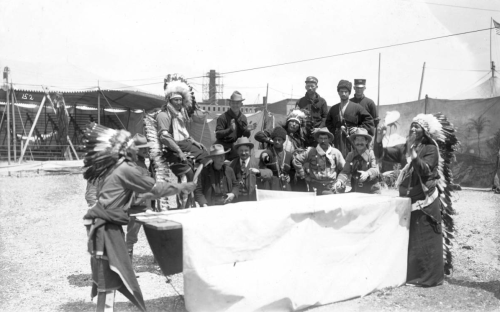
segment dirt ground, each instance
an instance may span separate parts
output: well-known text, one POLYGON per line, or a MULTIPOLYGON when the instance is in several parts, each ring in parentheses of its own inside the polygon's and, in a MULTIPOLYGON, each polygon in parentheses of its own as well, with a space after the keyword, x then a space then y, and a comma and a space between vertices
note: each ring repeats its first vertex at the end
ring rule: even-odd
MULTIPOLYGON (((81 219, 87 207, 84 198, 85 182, 81 175, 63 175, 59 176, 0 177, 0 307, 0 311, 95 311, 95 302, 90 301, 90 271, 89 258, 86 252, 86 235, 81 219)), ((491 192, 465 190, 456 193, 455 206, 458 213, 455 217, 457 231, 454 252, 455 271, 442 286, 430 288, 402 287, 378 291, 365 297, 313 308, 306 310, 315 312, 336 311, 428 311, 432 310, 455 311, 500 311, 500 226, 500 195, 495 195, 491 192)), ((142 229, 134 254, 134 263, 148 311, 184 311, 182 274, 172 276, 169 282, 153 262, 152 254, 142 229)), ((138 311, 123 296, 117 294, 116 311, 138 311)), ((396 195, 394 190, 384 193, 396 195)))

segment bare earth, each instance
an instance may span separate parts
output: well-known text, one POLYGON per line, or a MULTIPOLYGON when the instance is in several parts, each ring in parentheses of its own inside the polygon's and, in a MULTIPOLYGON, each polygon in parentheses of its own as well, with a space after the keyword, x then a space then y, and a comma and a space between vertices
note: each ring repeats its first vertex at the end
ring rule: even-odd
MULTIPOLYGON (((95 311, 95 302, 90 301, 90 268, 89 257, 86 251, 86 235, 81 219, 87 207, 84 198, 85 182, 81 175, 63 175, 59 176, 6 177, 0 178, 0 311, 95 311)), ((500 311, 500 265, 499 261, 500 231, 500 196, 491 192, 469 191, 459 191, 455 198, 455 207, 458 213, 455 217, 457 230, 454 253, 455 270, 453 276, 447 278, 443 286, 431 288, 402 287, 375 292, 365 297, 309 309, 308 311, 430 311, 434 310, 451 311, 500 311)), ((183 283, 181 274, 171 276, 170 284, 153 262, 151 250, 141 229, 139 241, 135 248, 134 263, 148 311, 185 311, 182 297, 183 283)), ((116 311, 138 311, 123 296, 117 294, 116 311)), ((397 195, 393 190, 384 193, 397 195)))

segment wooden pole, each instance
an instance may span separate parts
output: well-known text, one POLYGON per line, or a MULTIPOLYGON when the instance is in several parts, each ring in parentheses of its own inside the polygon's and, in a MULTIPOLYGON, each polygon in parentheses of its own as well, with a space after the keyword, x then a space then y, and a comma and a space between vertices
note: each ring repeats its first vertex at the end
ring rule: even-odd
POLYGON ((14 97, 14 91, 12 83, 11 84, 10 92, 11 98, 12 118, 13 132, 12 130, 13 136, 13 158, 14 162, 16 161, 17 157, 17 145, 16 126, 15 110, 14 97))
POLYGON ((76 151, 72 143, 70 137, 69 139, 69 135, 67 135, 67 139, 70 146, 78 161, 79 160, 80 160, 76 151))
POLYGON ((378 77, 378 87, 377 104, 377 116, 379 116, 379 112, 380 98, 380 82, 381 64, 381 53, 379 53, 379 60, 378 77))
POLYGON ((424 104, 424 114, 427 114, 428 96, 426 93, 424 104))
POLYGON ((493 24, 493 20, 490 16, 490 64, 492 64, 492 34, 493 24))
POLYGON ((4 113, 8 114, 7 115, 7 129, 6 127, 7 133, 8 157, 8 165, 12 164, 11 163, 10 138, 10 116, 9 95, 9 88, 8 84, 9 78, 9 71, 10 71, 8 67, 4 67, 3 78, 3 88, 5 92, 6 90, 6 108, 4 113))
POLYGON ((19 162, 19 165, 22 161, 25 153, 30 141, 32 135, 37 123, 38 119, 43 108, 46 100, 46 96, 44 96, 40 105, 40 107, 38 111, 32 126, 30 130, 29 134, 20 156, 18 164, 19 162))
POLYGON ((10 110, 9 91, 8 87, 7 85, 6 98, 6 110, 7 118, 7 135, 8 155, 8 165, 11 165, 11 145, 10 124, 11 126, 10 119, 10 110))
POLYGON ((425 69, 425 67, 426 63, 424 61, 422 73, 420 86, 419 91, 418 99, 419 101, 421 97, 421 93, 423 84, 425 69))
POLYGON ((97 106, 98 110, 97 111, 97 120, 99 125, 101 124, 100 119, 101 113, 100 98, 100 93, 98 90, 98 97, 97 106))

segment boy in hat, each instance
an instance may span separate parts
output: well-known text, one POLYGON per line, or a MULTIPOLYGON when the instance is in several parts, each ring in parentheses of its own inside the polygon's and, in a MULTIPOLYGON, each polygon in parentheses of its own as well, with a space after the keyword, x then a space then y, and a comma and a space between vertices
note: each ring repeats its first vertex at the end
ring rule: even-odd
POLYGON ((225 151, 223 146, 219 144, 215 144, 210 147, 210 153, 206 157, 211 159, 213 161, 204 167, 198 179, 197 186, 194 192, 195 201, 202 207, 228 204, 236 200, 238 196, 238 189, 239 187, 233 169, 224 163, 225 157, 229 150, 225 151))
POLYGON ((234 149, 237 151, 239 158, 232 160, 229 166, 233 169, 239 186, 238 197, 236 202, 251 201, 256 201, 256 185, 260 189, 264 187, 264 182, 270 180, 272 176, 272 171, 268 169, 259 169, 257 161, 250 155, 254 146, 254 145, 247 137, 240 137, 234 144, 234 149))
POLYGON ((376 106, 374 101, 364 95, 364 92, 366 88, 366 79, 354 79, 354 88, 355 92, 354 96, 349 100, 362 106, 373 118, 375 127, 377 126, 379 120, 376 106))
POLYGON ((230 152, 226 154, 226 159, 230 160, 239 157, 233 147, 234 142, 241 137, 250 137, 251 131, 255 129, 256 125, 257 124, 249 125, 246 116, 240 111, 244 100, 240 92, 234 91, 229 100, 230 109, 225 112, 218 117, 215 131, 216 139, 215 144, 223 145, 226 150, 227 148, 230 152))
POLYGON ((305 96, 298 100, 294 109, 301 109, 306 115, 305 129, 306 131, 306 147, 311 146, 316 146, 317 142, 314 141, 313 130, 324 126, 328 111, 328 107, 326 101, 316 91, 318 87, 318 79, 313 76, 308 76, 305 81, 305 86, 306 92, 305 96))
POLYGON ((357 192, 373 194, 381 194, 380 188, 380 184, 378 180, 379 170, 373 150, 369 148, 372 138, 364 128, 357 128, 356 132, 350 135, 350 139, 355 148, 354 150, 347 155, 345 165, 337 180, 335 187, 338 189, 345 189, 347 180, 350 175, 351 181, 352 192, 357 192))
POLYGON ((291 191, 290 179, 290 175, 289 175, 292 163, 292 154, 284 149, 284 144, 287 137, 287 132, 283 127, 279 126, 274 128, 271 134, 271 138, 274 143, 261 153, 259 165, 259 168, 264 169, 270 169, 273 175, 271 179, 267 184, 266 190, 278 190, 291 191))
POLYGON ((349 96, 352 90, 352 85, 349 81, 341 80, 338 85, 337 89, 341 102, 330 108, 326 120, 326 126, 331 133, 335 135, 334 145, 339 149, 344 157, 346 157, 348 152, 352 150, 352 147, 348 138, 350 134, 360 127, 366 129, 369 134, 373 136, 374 126, 372 116, 360 105, 349 101, 349 96))
POLYGON ((333 133, 332 135, 325 126, 314 133, 315 138, 318 143, 317 147, 310 147, 304 152, 294 156, 293 163, 300 178, 309 182, 309 186, 316 189, 317 195, 325 195, 334 193, 333 189, 334 183, 337 178, 338 173, 343 169, 345 162, 343 157, 339 150, 331 145, 334 139, 333 133))

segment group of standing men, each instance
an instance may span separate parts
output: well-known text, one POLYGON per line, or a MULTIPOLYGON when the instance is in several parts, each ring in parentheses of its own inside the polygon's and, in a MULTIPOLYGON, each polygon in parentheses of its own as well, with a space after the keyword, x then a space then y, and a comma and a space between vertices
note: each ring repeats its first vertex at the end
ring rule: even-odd
POLYGON ((282 191, 314 191, 320 196, 344 191, 350 177, 353 192, 380 193, 378 178, 379 173, 373 152, 370 148, 378 118, 374 102, 364 95, 366 79, 355 79, 355 96, 349 99, 352 89, 351 81, 341 80, 337 86, 340 102, 329 109, 325 100, 317 93, 318 81, 317 77, 309 76, 305 82, 306 95, 297 101, 294 111, 289 112, 285 123, 272 129, 257 132, 254 137, 256 141, 263 143, 267 147, 255 159, 251 157, 254 144, 248 139, 255 128, 255 124, 249 125, 246 117, 241 111, 244 99, 238 91, 234 92, 229 100, 230 109, 218 117, 215 133, 217 140, 206 156, 214 161, 202 170, 195 194, 195 199, 202 206, 218 205, 227 203, 256 200, 255 188, 282 191))

